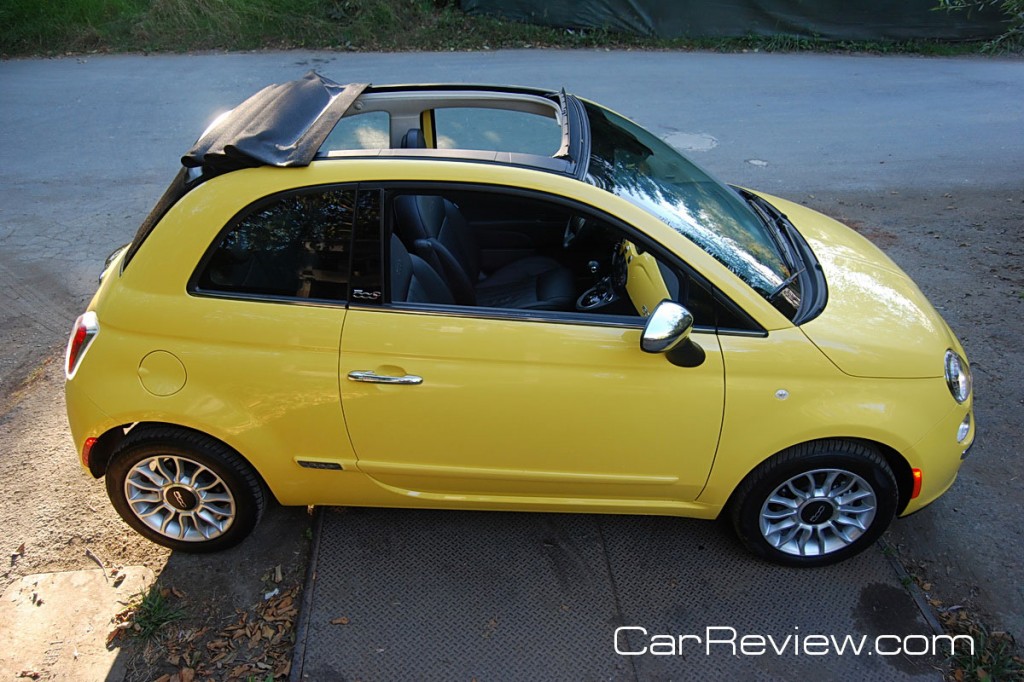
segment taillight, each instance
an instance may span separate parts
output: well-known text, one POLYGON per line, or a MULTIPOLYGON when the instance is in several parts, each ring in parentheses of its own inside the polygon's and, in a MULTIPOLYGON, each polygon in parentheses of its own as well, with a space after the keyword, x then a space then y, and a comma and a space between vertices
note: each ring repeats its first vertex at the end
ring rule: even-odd
POLYGON ((914 467, 912 470, 912 475, 913 485, 911 495, 911 499, 914 499, 918 497, 921 491, 923 480, 923 471, 914 467))
POLYGON ((72 379, 81 361, 92 342, 99 332, 98 318, 94 312, 88 311, 77 318, 69 339, 66 353, 65 364, 66 378, 72 379))
POLYGON ((81 455, 81 460, 84 467, 89 469, 91 451, 98 439, 94 437, 89 437, 84 442, 81 455))

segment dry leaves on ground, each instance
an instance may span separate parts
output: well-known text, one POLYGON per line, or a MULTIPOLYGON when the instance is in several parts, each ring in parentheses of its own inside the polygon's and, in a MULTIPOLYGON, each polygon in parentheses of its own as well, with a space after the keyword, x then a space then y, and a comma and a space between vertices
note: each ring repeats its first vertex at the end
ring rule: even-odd
POLYGON ((205 644, 210 658, 198 664, 195 672, 202 678, 213 677, 244 678, 251 675, 261 680, 271 675, 274 679, 287 677, 290 671, 292 649, 295 637, 295 622, 298 612, 297 597, 301 588, 296 586, 260 604, 252 611, 239 611, 235 622, 219 631, 212 640, 205 644))

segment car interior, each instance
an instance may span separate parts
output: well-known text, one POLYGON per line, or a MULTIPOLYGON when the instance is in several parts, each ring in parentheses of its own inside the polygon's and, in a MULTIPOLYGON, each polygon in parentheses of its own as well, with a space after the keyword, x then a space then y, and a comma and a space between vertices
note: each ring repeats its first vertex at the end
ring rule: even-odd
MULTIPOLYGON (((396 193, 390 199, 393 259, 392 302, 433 303, 532 311, 564 311, 634 316, 648 314, 657 301, 632 300, 628 288, 630 253, 644 253, 624 233, 599 220, 556 204, 518 195, 484 191, 454 190, 441 193, 396 193), (440 278, 441 290, 436 279, 425 274, 424 265, 440 278)), ((679 300, 682 278, 667 266, 647 256, 653 266, 645 276, 661 296, 679 300)), ((424 148, 428 144, 420 128, 410 128, 401 138, 402 148, 424 148)))
POLYGON ((423 303, 532 311, 555 311, 635 317, 648 314, 663 297, 690 303, 703 324, 713 324, 711 295, 691 296, 689 279, 656 258, 622 230, 596 218, 558 204, 516 194, 478 190, 447 190, 430 192, 394 192, 389 195, 391 238, 391 302, 423 303), (658 292, 655 300, 640 300, 629 279, 650 280, 648 290, 658 292))

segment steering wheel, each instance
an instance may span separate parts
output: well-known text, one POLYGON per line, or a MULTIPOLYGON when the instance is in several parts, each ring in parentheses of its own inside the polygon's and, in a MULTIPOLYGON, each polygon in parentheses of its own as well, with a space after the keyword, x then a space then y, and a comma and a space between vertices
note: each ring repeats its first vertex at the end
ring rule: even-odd
POLYGON ((563 239, 563 248, 567 249, 585 230, 587 223, 585 218, 578 215, 574 215, 567 221, 563 239))

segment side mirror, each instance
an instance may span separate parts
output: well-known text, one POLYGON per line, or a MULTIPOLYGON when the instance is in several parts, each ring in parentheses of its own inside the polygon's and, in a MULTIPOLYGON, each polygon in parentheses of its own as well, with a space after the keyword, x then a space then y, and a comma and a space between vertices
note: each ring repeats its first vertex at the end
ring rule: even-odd
POLYGON ((648 318, 641 336, 641 350, 650 353, 666 353, 676 348, 688 338, 694 322, 693 315, 684 307, 669 300, 663 300, 648 318))

